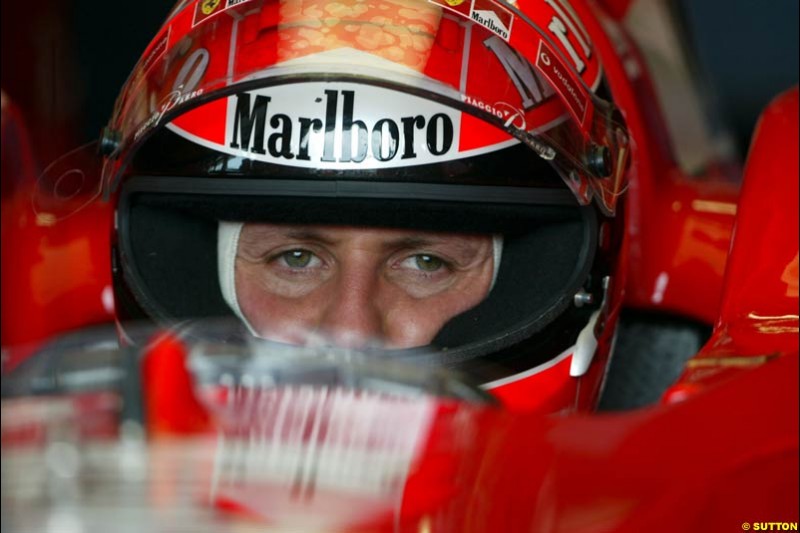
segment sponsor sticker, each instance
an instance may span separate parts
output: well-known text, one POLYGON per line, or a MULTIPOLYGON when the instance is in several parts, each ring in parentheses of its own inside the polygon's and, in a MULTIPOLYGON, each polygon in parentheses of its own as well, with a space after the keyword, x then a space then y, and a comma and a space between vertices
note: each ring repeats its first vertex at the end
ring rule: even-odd
POLYGON ((201 89, 186 92, 179 89, 176 89, 164 96, 157 107, 143 123, 139 125, 134 133, 134 141, 138 140, 141 136, 152 128, 159 124, 163 116, 177 105, 182 104, 193 98, 203 94, 203 90, 201 89))
POLYGON ((590 117, 588 112, 590 108, 590 98, 582 84, 574 80, 571 72, 558 56, 544 41, 540 40, 535 64, 541 73, 560 94, 568 109, 585 131, 590 117))
POLYGON ((249 157, 286 165, 316 168, 371 168, 429 163, 445 158, 457 151, 457 135, 461 117, 458 111, 408 95, 404 95, 376 88, 348 84, 336 85, 304 84, 297 86, 279 86, 264 90, 236 94, 229 98, 226 131, 226 148, 247 153, 249 157), (414 102, 399 102, 403 96, 414 102))
POLYGON ((469 19, 473 0, 430 0, 428 1, 458 14, 469 19))
POLYGON ((226 6, 224 5, 223 0, 199 0, 196 5, 192 26, 195 26, 200 23, 224 10, 226 6))
POLYGON ((474 0, 470 16, 473 21, 488 29, 505 40, 509 40, 514 17, 512 13, 503 7, 491 0, 474 0))
POLYGON ((251 0, 199 0, 196 6, 192 26, 195 26, 209 18, 230 8, 235 6, 249 2, 251 0))
POLYGON ((219 447, 215 462, 217 489, 235 495, 248 486, 252 489, 266 484, 289 489, 305 496, 296 503, 307 510, 315 497, 331 489, 378 499, 393 497, 402 490, 408 470, 421 449, 433 420, 435 405, 430 399, 394 397, 363 391, 311 386, 276 388, 247 387, 239 385, 227 389, 229 414, 234 410, 236 417, 228 422, 222 435, 226 445, 219 447))
POLYGON ((468 19, 486 28, 507 41, 510 37, 514 16, 510 11, 491 0, 429 0, 429 2, 439 5, 468 19))
MULTIPOLYGON (((209 148, 236 156, 287 166, 320 169, 374 169, 437 163, 467 157, 500 149, 508 145, 508 138, 489 140, 462 150, 462 111, 412 95, 383 88, 349 83, 304 83, 289 85, 282 85, 234 94, 227 98, 224 116, 198 118, 195 123, 214 121, 225 129, 224 136, 186 129, 186 123, 172 123, 169 127, 178 134, 209 148)), ((195 111, 202 114, 211 107, 203 106, 195 111)))

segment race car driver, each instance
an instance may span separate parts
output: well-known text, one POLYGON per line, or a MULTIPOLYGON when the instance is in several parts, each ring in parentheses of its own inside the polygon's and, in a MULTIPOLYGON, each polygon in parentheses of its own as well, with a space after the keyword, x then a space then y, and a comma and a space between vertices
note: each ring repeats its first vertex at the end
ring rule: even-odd
POLYGON ((291 0, 248 2, 180 2, 148 48, 123 89, 104 137, 103 185, 117 203, 113 268, 117 314, 124 335, 129 319, 174 324, 201 317, 234 315, 256 336, 286 344, 320 343, 391 354, 423 353, 444 364, 479 372, 486 387, 531 398, 531 382, 549 407, 573 405, 583 376, 588 397, 596 398, 608 353, 620 296, 618 257, 624 224, 620 200, 625 187, 629 139, 623 122, 603 88, 602 70, 582 22, 567 2, 548 2, 522 12, 511 6, 476 2, 456 4, 408 0, 347 1, 291 0))

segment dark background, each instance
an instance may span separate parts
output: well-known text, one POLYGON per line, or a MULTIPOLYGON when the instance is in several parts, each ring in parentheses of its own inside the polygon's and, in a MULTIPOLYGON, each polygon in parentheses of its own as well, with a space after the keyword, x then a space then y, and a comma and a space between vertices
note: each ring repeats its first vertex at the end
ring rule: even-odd
POLYGON ((680 0, 677 4, 683 15, 689 45, 695 52, 700 70, 717 100, 717 109, 734 135, 740 153, 745 154, 755 122, 766 104, 778 93, 798 83, 798 22, 800 3, 796 0, 771 0, 767 1, 741 0, 718 1, 712 0, 680 0))
MULTIPOLYGON (((38 0, 34 3, 2 0, 2 88, 21 108, 30 128, 37 160, 41 163, 49 161, 78 144, 94 139, 109 117, 116 96, 136 61, 167 15, 172 2, 76 0, 38 0)), ((745 155, 753 127, 761 110, 774 95, 798 82, 798 0, 772 0, 765 2, 750 0, 676 0, 675 6, 682 11, 690 48, 695 46, 699 70, 704 76, 722 120, 732 131, 741 156, 745 155)))

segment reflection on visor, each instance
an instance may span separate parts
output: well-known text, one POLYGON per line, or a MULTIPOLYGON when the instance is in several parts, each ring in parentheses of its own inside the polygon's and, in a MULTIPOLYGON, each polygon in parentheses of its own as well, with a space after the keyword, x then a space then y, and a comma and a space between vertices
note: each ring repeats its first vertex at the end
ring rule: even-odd
POLYGON ((98 156, 98 141, 92 141, 65 154, 46 167, 37 180, 32 199, 32 205, 37 217, 37 223, 41 225, 51 225, 68 217, 86 207, 99 198, 103 190, 102 173, 103 160, 98 156))

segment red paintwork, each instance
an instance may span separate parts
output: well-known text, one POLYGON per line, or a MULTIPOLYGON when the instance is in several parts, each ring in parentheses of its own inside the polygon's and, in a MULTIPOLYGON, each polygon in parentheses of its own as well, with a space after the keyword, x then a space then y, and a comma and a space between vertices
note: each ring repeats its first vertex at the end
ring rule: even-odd
POLYGON ((796 353, 782 357, 771 364, 740 375, 721 386, 677 405, 619 415, 583 416, 555 419, 536 417, 495 418, 484 422, 483 443, 458 455, 456 462, 472 466, 461 471, 462 479, 454 485, 447 469, 437 479, 429 480, 429 486, 449 487, 453 492, 446 503, 427 510, 425 518, 407 516, 404 531, 414 531, 424 519, 430 523, 432 532, 449 531, 624 532, 741 531, 741 524, 765 521, 798 522, 798 391, 796 385, 798 362, 796 353), (735 411, 736 417, 719 415, 735 411))
POLYGON ((723 299, 717 329, 727 327, 733 335, 742 336, 738 342, 743 352, 764 351, 772 346, 764 347, 765 335, 781 336, 798 330, 798 185, 800 150, 798 143, 798 89, 796 87, 774 100, 762 116, 755 130, 754 138, 745 169, 745 178, 736 226, 736 239, 730 255, 725 282, 725 295, 723 299))
POLYGON ((692 362, 682 378, 668 395, 667 399, 681 399, 687 394, 695 393, 725 376, 737 373, 748 366, 762 364, 764 359, 784 353, 798 353, 798 216, 798 175, 798 91, 797 87, 774 100, 764 113, 756 129, 745 171, 745 177, 736 225, 736 234, 730 254, 721 309, 712 337, 692 362))
POLYGON ((631 235, 632 241, 631 247, 639 257, 630 259, 638 266, 630 271, 626 304, 631 307, 660 310, 692 318, 708 324, 713 323, 719 313, 719 304, 722 293, 722 283, 735 213, 738 184, 727 180, 705 177, 698 179, 686 178, 676 168, 653 182, 653 188, 648 195, 642 191, 639 198, 639 212, 648 214, 641 219, 637 235, 631 235))
POLYGON ((37 342, 47 338, 83 327, 113 321, 110 262, 109 252, 111 212, 108 204, 94 203, 71 217, 51 225, 47 218, 36 216, 31 207, 32 178, 27 176, 24 183, 11 196, 2 199, 3 226, 2 245, 3 268, 2 274, 2 346, 11 346, 37 342))
POLYGON ((142 380, 143 400, 145 411, 145 424, 149 435, 154 436, 189 434, 201 432, 210 429, 210 420, 207 412, 199 402, 193 392, 191 379, 185 366, 186 356, 186 348, 182 343, 169 334, 165 334, 154 340, 145 352, 142 368, 142 380))
POLYGON ((577 380, 569 376, 569 372, 573 354, 569 354, 566 358, 556 363, 545 372, 539 373, 532 376, 488 389, 500 399, 504 406, 517 412, 551 412, 563 409, 563 406, 573 404, 577 393, 577 380))
MULTIPOLYGON (((370 532, 446 532, 532 531, 548 533, 714 531, 741 530, 742 523, 767 522, 796 523, 798 519, 800 400, 797 387, 798 359, 796 352, 783 354, 769 364, 747 370, 677 404, 620 414, 548 417, 461 405, 443 399, 434 406, 437 414, 421 435, 418 454, 404 481, 402 498, 368 494, 358 487, 336 492, 327 486, 300 485, 224 474, 211 503, 232 520, 299 530, 306 516, 313 516, 317 526, 327 531, 370 532), (734 411, 737 416, 719 416, 734 411)), ((245 464, 246 454, 271 453, 274 436, 266 440, 262 429, 248 433, 247 422, 240 419, 229 430, 225 458, 245 464)), ((400 426, 400 432, 420 429, 400 426)))

